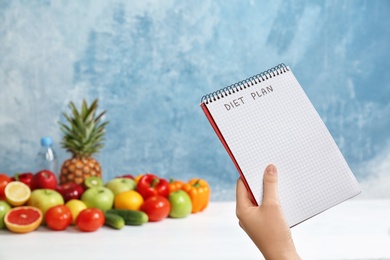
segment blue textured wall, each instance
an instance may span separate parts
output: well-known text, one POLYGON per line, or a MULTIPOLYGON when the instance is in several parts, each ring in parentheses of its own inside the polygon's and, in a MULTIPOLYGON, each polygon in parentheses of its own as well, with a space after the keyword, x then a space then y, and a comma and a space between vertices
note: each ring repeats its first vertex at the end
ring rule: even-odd
POLYGON ((195 176, 203 177, 211 183, 215 200, 233 200, 237 172, 199 107, 200 96, 267 69, 282 62, 290 66, 327 125, 359 181, 379 186, 375 195, 390 196, 384 183, 390 184, 390 123, 389 48, 390 38, 389 1, 132 1, 33 1, 1 0, 0 5, 0 171, 11 174, 32 169, 40 137, 46 135, 52 136, 61 162, 70 156, 59 146, 61 135, 57 122, 61 119, 61 113, 69 111, 67 105, 71 100, 79 104, 83 98, 91 101, 98 96, 101 108, 107 110, 108 121, 106 148, 96 157, 102 164, 105 180, 124 173, 136 174, 150 171, 162 176, 186 179, 195 176))

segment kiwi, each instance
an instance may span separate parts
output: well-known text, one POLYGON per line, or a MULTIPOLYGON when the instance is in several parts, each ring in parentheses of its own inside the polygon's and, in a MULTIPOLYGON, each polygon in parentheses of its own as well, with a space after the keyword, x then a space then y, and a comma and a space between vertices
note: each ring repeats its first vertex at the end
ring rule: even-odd
POLYGON ((86 189, 94 187, 100 187, 104 186, 104 182, 103 181, 100 177, 94 176, 90 176, 85 179, 83 185, 84 183, 84 188, 86 189))

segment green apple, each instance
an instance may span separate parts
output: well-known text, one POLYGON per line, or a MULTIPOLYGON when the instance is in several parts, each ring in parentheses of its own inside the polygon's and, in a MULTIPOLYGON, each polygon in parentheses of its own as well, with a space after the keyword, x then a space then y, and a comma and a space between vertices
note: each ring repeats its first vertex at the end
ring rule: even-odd
POLYGON ((11 206, 5 201, 0 200, 0 229, 3 229, 5 226, 4 221, 4 217, 6 214, 11 208, 11 206))
POLYGON ((27 203, 28 206, 33 206, 38 208, 42 211, 43 215, 43 223, 45 223, 45 215, 48 209, 55 206, 64 204, 64 200, 60 193, 54 190, 50 189, 36 189, 31 192, 31 195, 27 203))
POLYGON ((129 178, 115 178, 111 180, 105 185, 105 186, 111 190, 114 194, 114 196, 122 192, 135 189, 136 185, 135 181, 129 178))
POLYGON ((113 207, 114 199, 114 193, 109 189, 105 187, 94 187, 87 189, 82 195, 81 200, 86 204, 87 208, 98 208, 104 211, 111 209, 113 207))
POLYGON ((192 209, 192 204, 191 199, 188 194, 184 191, 183 190, 179 190, 171 193, 170 194, 168 198, 171 205, 171 209, 169 215, 170 217, 175 218, 183 218, 187 216, 191 213, 192 209))

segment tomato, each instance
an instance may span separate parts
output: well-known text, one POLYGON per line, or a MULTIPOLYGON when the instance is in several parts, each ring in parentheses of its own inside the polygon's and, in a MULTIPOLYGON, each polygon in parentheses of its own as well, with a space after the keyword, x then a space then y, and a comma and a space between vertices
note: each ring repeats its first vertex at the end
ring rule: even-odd
POLYGON ((105 221, 105 217, 103 211, 97 208, 89 208, 82 210, 79 214, 76 219, 76 225, 79 229, 80 230, 86 232, 92 232, 97 230, 98 229, 103 225, 105 221))
POLYGON ((5 198, 5 194, 4 193, 5 187, 11 180, 11 179, 8 175, 4 174, 0 174, 0 199, 4 199, 5 198))
POLYGON ((70 209, 64 205, 58 205, 53 207, 49 208, 45 215, 46 224, 50 229, 55 230, 65 230, 72 222, 72 215, 70 209))
POLYGON ((144 202, 141 207, 141 211, 145 212, 148 215, 149 221, 154 222, 159 221, 165 218, 169 215, 170 209, 171 207, 168 199, 162 196, 158 195, 156 196, 150 197, 144 201, 144 202))

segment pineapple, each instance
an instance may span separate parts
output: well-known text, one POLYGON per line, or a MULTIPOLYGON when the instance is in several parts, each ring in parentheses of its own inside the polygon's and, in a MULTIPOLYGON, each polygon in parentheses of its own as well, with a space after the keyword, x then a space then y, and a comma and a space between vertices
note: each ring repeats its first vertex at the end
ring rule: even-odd
POLYGON ((92 157, 94 154, 98 153, 103 146, 104 137, 105 131, 105 127, 109 121, 101 122, 102 118, 106 111, 103 112, 96 116, 96 112, 98 105, 98 99, 95 99, 89 107, 84 99, 80 110, 79 112, 72 101, 69 106, 72 113, 68 115, 63 113, 64 116, 70 125, 69 126, 61 122, 59 122, 61 130, 64 135, 61 144, 68 152, 72 153, 72 157, 64 162, 61 167, 60 178, 60 183, 75 182, 73 183, 82 184, 85 178, 92 176, 96 176, 101 178, 102 172, 100 164, 97 160, 92 157))

